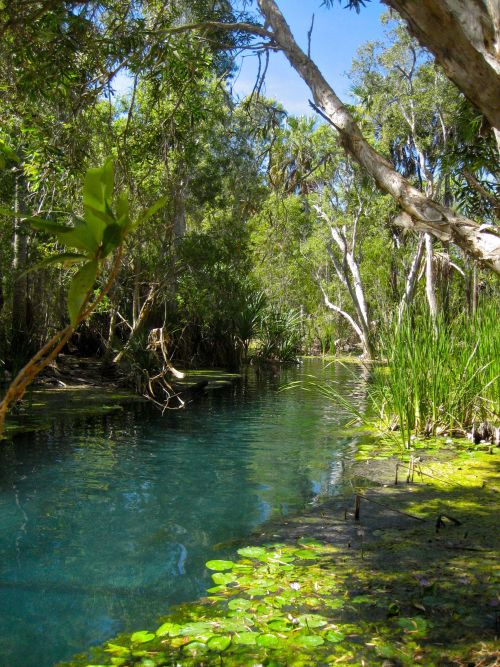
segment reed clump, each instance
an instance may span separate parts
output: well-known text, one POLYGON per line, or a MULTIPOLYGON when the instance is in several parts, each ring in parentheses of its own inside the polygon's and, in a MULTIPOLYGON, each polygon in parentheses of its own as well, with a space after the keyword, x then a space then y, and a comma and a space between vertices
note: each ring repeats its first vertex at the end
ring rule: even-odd
POLYGON ((473 316, 463 313, 448 321, 441 317, 435 321, 425 312, 409 312, 399 324, 393 326, 381 339, 381 355, 387 362, 386 366, 374 367, 370 392, 372 404, 386 428, 398 429, 405 445, 409 445, 412 435, 463 434, 476 423, 483 422, 498 423, 500 416, 500 333, 498 309, 493 303, 480 308, 473 316))

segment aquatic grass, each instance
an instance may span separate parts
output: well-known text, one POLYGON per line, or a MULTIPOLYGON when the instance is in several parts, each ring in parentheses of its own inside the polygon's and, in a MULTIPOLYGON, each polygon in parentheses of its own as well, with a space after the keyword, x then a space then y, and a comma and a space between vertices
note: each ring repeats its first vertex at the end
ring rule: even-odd
POLYGON ((352 421, 383 433, 385 438, 409 448, 415 436, 462 435, 475 424, 486 421, 497 423, 500 418, 500 328, 498 324, 498 310, 494 304, 487 304, 472 317, 464 313, 449 322, 440 317, 435 323, 426 311, 412 311, 381 335, 378 352, 383 362, 366 365, 367 373, 366 395, 363 408, 344 394, 334 382, 325 382, 311 376, 302 381, 288 384, 284 389, 300 387, 304 390, 316 392, 346 410, 352 417, 352 421))
POLYGON ((432 436, 457 431, 463 433, 476 422, 498 419, 500 414, 500 331, 494 305, 482 307, 471 319, 464 313, 448 323, 440 317, 435 323, 426 313, 411 313, 381 337, 381 354, 387 362, 387 368, 373 368, 371 401, 378 410, 381 421, 388 427, 397 428, 404 444, 409 446, 412 435, 432 436))

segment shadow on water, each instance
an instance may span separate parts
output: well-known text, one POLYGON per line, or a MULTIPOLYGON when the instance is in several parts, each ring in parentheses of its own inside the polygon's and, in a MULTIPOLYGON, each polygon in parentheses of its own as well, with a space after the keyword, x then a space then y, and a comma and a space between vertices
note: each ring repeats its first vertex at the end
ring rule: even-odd
MULTIPOLYGON (((174 603, 199 597, 211 584, 204 561, 232 551, 213 547, 246 538, 256 527, 275 516, 288 515, 321 498, 337 493, 357 442, 338 433, 349 416, 322 398, 298 392, 278 392, 279 385, 309 373, 323 373, 321 362, 307 361, 303 367, 284 370, 278 378, 247 377, 230 388, 217 390, 187 409, 161 416, 148 406, 128 406, 123 411, 73 420, 60 418, 49 431, 22 436, 0 447, 0 509, 2 520, 0 539, 0 664, 10 667, 46 667, 119 632, 149 626, 174 603)), ((331 367, 325 372, 336 379, 347 396, 357 395, 363 382, 341 367, 331 367)))
MULTIPOLYGON (((268 543, 272 540, 294 545, 300 537, 316 538, 335 548, 335 575, 345 583, 350 602, 336 616, 335 623, 347 623, 364 629, 365 636, 383 637, 400 646, 414 642, 412 649, 418 657, 418 643, 436 652, 436 665, 476 664, 474 660, 467 662, 468 650, 474 645, 476 652, 481 640, 495 642, 500 631, 500 602, 498 596, 498 557, 500 542, 498 527, 500 500, 498 457, 470 451, 448 464, 442 460, 424 459, 423 470, 434 477, 417 477, 412 484, 401 483, 394 485, 395 462, 363 462, 351 468, 355 487, 349 496, 329 500, 318 509, 290 517, 286 524, 272 523, 261 540, 268 543), (355 491, 362 493, 359 521, 354 519, 355 491), (418 619, 403 628, 399 619, 418 619), (365 481, 364 489, 356 481, 365 481)), ((477 664, 498 664, 493 657, 482 663, 476 656, 477 664)), ((421 664, 431 664, 428 653, 421 664)))

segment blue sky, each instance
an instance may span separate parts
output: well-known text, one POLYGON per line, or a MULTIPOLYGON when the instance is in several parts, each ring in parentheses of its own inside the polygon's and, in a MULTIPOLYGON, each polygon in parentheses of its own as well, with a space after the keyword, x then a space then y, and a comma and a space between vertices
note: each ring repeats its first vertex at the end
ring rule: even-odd
MULTIPOLYGON (((349 101, 349 93, 350 83, 346 74, 350 67, 357 50, 364 42, 384 39, 384 30, 379 17, 388 9, 376 0, 371 1, 358 13, 344 8, 345 0, 330 9, 321 6, 321 0, 277 0, 279 6, 300 46, 307 51, 307 33, 310 27, 312 14, 316 14, 311 44, 311 55, 336 92, 342 100, 349 101)), ((272 54, 266 78, 264 93, 282 103, 288 112, 294 114, 312 114, 308 101, 311 96, 307 87, 282 54, 272 54)), ((234 83, 233 91, 242 98, 251 92, 255 82, 257 67, 257 60, 255 56, 248 55, 242 58, 242 70, 234 83)))
MULTIPOLYGON (((345 0, 329 9, 321 6, 322 0, 277 0, 279 6, 291 28, 294 35, 300 46, 307 51, 307 33, 310 27, 312 14, 316 14, 311 44, 311 55, 338 95, 344 101, 350 101, 349 94, 350 83, 346 74, 350 69, 352 60, 358 48, 365 42, 383 39, 385 30, 380 21, 380 16, 388 9, 377 0, 372 0, 358 13, 344 8, 345 0)), ((308 104, 311 95, 306 85, 288 63, 285 57, 279 53, 271 53, 263 94, 280 102, 289 113, 297 115, 313 113, 308 104)), ((233 84, 233 92, 242 98, 251 93, 255 83, 258 67, 257 57, 248 53, 239 59, 241 69, 233 84)), ((132 87, 130 77, 126 71, 119 74, 112 83, 116 94, 124 93, 132 87)))

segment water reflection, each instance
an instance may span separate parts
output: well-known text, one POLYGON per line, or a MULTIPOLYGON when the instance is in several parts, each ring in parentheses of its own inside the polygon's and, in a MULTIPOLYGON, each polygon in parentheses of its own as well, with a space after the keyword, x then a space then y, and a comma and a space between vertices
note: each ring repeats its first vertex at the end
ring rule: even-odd
MULTIPOLYGON (((212 547, 245 536, 273 514, 287 514, 339 489, 344 469, 355 444, 352 439, 339 437, 339 425, 347 420, 344 413, 321 398, 298 392, 276 392, 278 384, 320 369, 318 362, 310 362, 301 368, 283 372, 281 378, 258 381, 250 377, 226 391, 218 391, 183 412, 174 412, 163 418, 147 406, 131 409, 121 414, 84 420, 76 425, 61 421, 51 432, 24 438, 0 450, 0 664, 10 667, 46 667, 120 631, 150 626, 171 603, 200 596, 211 583, 203 562, 217 554, 212 547)), ((325 371, 340 382, 346 395, 355 395, 360 381, 339 366, 325 371)))

